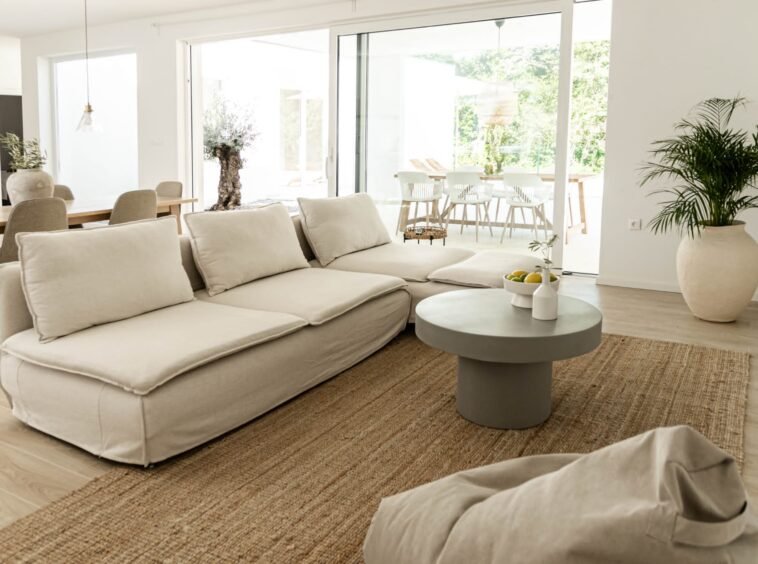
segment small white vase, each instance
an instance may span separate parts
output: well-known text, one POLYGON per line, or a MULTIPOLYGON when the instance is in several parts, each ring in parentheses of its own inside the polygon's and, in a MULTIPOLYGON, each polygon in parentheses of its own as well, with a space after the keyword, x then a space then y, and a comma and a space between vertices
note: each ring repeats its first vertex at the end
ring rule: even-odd
POLYGON ((683 238, 677 252, 677 272, 680 289, 691 312, 700 319, 716 322, 730 322, 735 320, 750 302, 758 286, 758 244, 745 230, 745 223, 736 221, 732 225, 716 227, 704 226, 699 236, 683 238))
POLYGON ((558 295, 556 291, 552 286, 550 282, 550 268, 547 266, 542 266, 542 280, 539 286, 533 294, 532 303, 532 318, 540 320, 553 320, 557 319, 558 309, 558 295))
POLYGON ((41 169, 22 169, 10 175, 7 180, 7 192, 12 205, 27 200, 52 197, 54 190, 54 182, 52 177, 48 173, 41 169))

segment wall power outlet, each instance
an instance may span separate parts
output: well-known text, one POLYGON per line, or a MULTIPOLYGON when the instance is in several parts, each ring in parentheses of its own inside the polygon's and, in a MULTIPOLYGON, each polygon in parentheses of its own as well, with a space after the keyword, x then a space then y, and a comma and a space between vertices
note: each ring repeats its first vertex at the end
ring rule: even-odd
POLYGON ((638 231, 642 229, 642 219, 628 219, 628 229, 632 231, 638 231))

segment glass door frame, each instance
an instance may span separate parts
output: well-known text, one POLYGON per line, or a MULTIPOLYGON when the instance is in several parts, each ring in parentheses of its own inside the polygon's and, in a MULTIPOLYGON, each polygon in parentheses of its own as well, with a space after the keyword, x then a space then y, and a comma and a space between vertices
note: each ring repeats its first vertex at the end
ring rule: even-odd
MULTIPOLYGON (((330 197, 338 195, 337 174, 338 121, 339 51, 339 36, 428 27, 433 26, 560 13, 561 24, 556 142, 553 222, 553 232, 561 236, 561 243, 553 248, 553 263, 562 266, 563 252, 563 236, 565 232, 565 218, 566 196, 569 174, 569 145, 573 49, 573 21, 575 0, 526 0, 497 7, 452 9, 432 13, 334 26, 330 28, 329 140, 327 174, 330 197)), ((365 183, 359 183, 357 187, 365 189, 365 183)), ((365 148, 359 143, 358 152, 365 148)), ((365 163, 365 156, 358 160, 365 163)))

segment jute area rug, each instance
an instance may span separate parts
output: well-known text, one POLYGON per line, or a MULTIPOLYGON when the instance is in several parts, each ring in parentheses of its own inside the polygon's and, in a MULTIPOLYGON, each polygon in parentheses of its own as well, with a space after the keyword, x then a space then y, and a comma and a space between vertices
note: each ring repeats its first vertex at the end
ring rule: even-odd
POLYGON ((360 562, 363 538, 380 498, 467 468, 526 455, 559 452, 586 452, 661 425, 691 424, 741 461, 749 355, 701 347, 608 335, 596 352, 555 365, 552 417, 543 425, 526 431, 500 431, 476 426, 458 416, 454 404, 456 358, 425 346, 407 332, 361 364, 210 445, 150 469, 118 467, 78 491, 0 531, 0 556, 10 561, 58 562, 127 561, 178 562, 360 562))

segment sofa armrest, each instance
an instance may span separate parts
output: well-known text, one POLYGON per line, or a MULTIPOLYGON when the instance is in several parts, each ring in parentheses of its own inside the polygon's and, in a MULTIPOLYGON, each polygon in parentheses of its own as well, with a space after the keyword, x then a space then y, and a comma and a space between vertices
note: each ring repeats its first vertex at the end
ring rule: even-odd
POLYGON ((4 342, 10 336, 33 327, 33 321, 22 289, 19 262, 12 262, 0 264, 0 343, 4 342))

